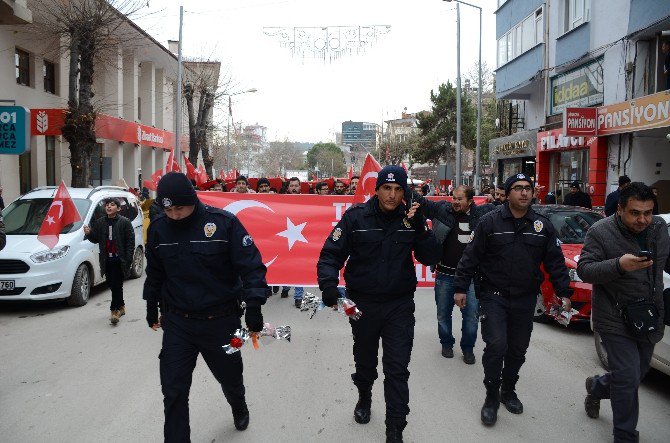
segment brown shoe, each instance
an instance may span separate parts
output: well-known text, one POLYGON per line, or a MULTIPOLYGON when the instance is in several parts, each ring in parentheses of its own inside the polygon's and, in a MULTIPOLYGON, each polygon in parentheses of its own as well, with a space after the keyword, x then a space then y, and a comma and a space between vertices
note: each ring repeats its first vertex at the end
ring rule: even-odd
POLYGON ((116 325, 119 321, 120 317, 119 312, 118 310, 113 310, 112 312, 111 310, 110 322, 112 325, 116 325))
POLYGON ((126 315, 124 314, 126 314, 125 307, 126 306, 121 306, 119 310, 118 309, 119 317, 126 315))

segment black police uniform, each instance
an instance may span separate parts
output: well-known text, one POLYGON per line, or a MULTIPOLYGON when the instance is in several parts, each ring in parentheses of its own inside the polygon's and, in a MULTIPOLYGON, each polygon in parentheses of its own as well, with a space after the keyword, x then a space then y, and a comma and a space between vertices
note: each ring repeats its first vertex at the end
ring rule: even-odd
POLYGON ((222 347, 229 342, 235 330, 241 327, 240 301, 244 301, 248 307, 259 307, 265 303, 269 289, 265 279, 266 268, 252 239, 238 219, 231 213, 204 205, 198 201, 193 214, 185 220, 170 221, 164 213, 157 216, 149 227, 146 249, 147 265, 144 297, 149 304, 161 301, 163 314, 161 325, 164 332, 160 361, 160 372, 165 411, 165 441, 190 441, 188 401, 193 369, 199 352, 222 387, 224 394, 234 412, 246 408, 242 358, 240 353, 226 354, 222 347))
POLYGON ((503 380, 513 390, 528 347, 533 326, 534 309, 544 276, 540 264, 548 272, 555 291, 558 297, 570 297, 572 290, 569 286, 570 281, 564 259, 554 228, 549 219, 536 213, 530 207, 524 217, 515 219, 509 208, 509 203, 505 203, 499 210, 490 212, 482 218, 476 228, 471 242, 467 247, 458 265, 455 277, 455 293, 465 293, 476 273, 481 277, 480 310, 482 337, 486 345, 482 359, 484 368, 486 386, 497 389, 503 380))
POLYGON ((434 265, 439 261, 441 251, 431 231, 415 230, 405 215, 406 207, 402 204, 391 215, 381 211, 378 198, 374 196, 367 203, 353 205, 344 215, 324 244, 317 266, 319 287, 323 291, 337 287, 339 280, 339 271, 347 261, 344 274, 347 294, 359 307, 364 314, 358 321, 350 321, 354 338, 353 351, 356 371, 352 376, 353 381, 360 391, 370 390, 378 375, 377 370, 379 339, 382 339, 383 354, 384 386, 387 419, 404 420, 409 411, 408 366, 410 361, 415 325, 413 297, 417 283, 415 267, 412 258, 412 250, 417 260, 427 265, 434 265))

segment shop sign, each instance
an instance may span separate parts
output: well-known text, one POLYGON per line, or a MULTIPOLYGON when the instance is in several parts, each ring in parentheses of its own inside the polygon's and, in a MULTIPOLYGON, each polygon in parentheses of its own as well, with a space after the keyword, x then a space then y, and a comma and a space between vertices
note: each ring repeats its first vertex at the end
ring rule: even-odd
POLYGON ((587 107, 596 105, 602 103, 604 94, 602 58, 589 64, 570 71, 552 78, 550 88, 551 93, 550 108, 550 115, 561 113, 567 107, 587 107))
POLYGON ((0 106, 0 154, 20 155, 30 150, 29 112, 26 108, 19 106, 0 106))
POLYGON ((535 156, 535 149, 537 137, 537 131, 526 131, 516 133, 510 136, 489 140, 489 152, 492 159, 512 158, 528 156, 535 156))
POLYGON ((597 108, 575 108, 569 107, 564 110, 564 115, 563 120, 564 124, 563 129, 563 135, 568 136, 595 136, 597 128, 597 108))
POLYGON ((494 154, 499 155, 507 156, 518 155, 523 154, 527 152, 530 146, 530 141, 523 139, 525 140, 520 140, 508 142, 497 146, 494 149, 494 154))
POLYGON ((537 136, 538 144, 538 149, 542 151, 578 149, 584 149, 592 145, 592 144, 598 137, 578 137, 564 136, 561 129, 554 130, 543 132, 539 132, 537 136))
POLYGON ((670 124, 670 91, 665 91, 612 105, 598 107, 597 116, 597 132, 598 136, 603 136, 669 126, 670 124))

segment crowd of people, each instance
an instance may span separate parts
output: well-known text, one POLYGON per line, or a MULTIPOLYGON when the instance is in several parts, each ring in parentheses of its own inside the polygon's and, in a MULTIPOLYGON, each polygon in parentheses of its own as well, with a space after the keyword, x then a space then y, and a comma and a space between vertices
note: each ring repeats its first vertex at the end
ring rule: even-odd
MULTIPOLYGON (((334 307, 343 296, 352 299, 366 315, 351 322, 355 370, 351 377, 359 395, 353 410, 356 423, 370 422, 373 388, 377 378, 378 350, 381 341, 383 354, 386 442, 402 442, 409 412, 409 371, 415 324, 413 295, 418 285, 413 258, 434 270, 437 333, 443 358, 454 359, 453 308, 458 307, 463 313, 459 346, 464 364, 476 364, 474 349, 481 328, 485 394, 479 417, 485 426, 495 425, 501 403, 511 414, 522 414, 525 409, 516 389, 531 337, 536 299, 546 271, 562 308, 570 311, 572 290, 562 250, 551 221, 532 209, 540 190, 526 174, 515 174, 493 189, 484 189, 488 203, 474 204, 475 190, 467 185, 450 189, 451 202, 425 199, 433 191, 428 187, 410 188, 405 170, 397 166, 387 166, 378 173, 375 195, 363 204, 356 204, 346 211, 325 241, 316 267, 323 304, 334 307), (347 288, 338 287, 342 267, 347 288)), ((198 354, 202 354, 231 407, 234 426, 243 431, 249 424, 240 353, 226 354, 220 347, 241 325, 242 315, 249 331, 260 331, 263 326, 262 306, 274 292, 288 299, 290 287, 269 287, 265 278, 266 270, 252 237, 233 214, 201 204, 193 184, 182 173, 169 173, 159 181, 147 243, 147 277, 144 288, 148 327, 164 330, 160 372, 165 408, 165 441, 189 441, 188 400, 191 378, 198 354)), ((611 399, 614 442, 638 441, 638 388, 649 367, 655 343, 661 340, 666 319, 661 271, 670 271, 670 239, 663 220, 652 217, 658 206, 653 188, 622 176, 617 190, 607 196, 606 218, 594 224, 587 233, 577 272, 583 282, 593 283, 593 328, 600 334, 609 356, 609 373, 587 377, 584 410, 589 418, 599 418, 600 400, 611 399), (621 313, 642 300, 651 317, 639 320, 648 329, 637 331, 621 313)), ((106 202, 107 218, 86 230, 86 237, 103 245, 106 235, 124 238, 113 226, 123 226, 115 216, 115 201, 106 202)), ((110 253, 110 237, 101 249, 101 262, 122 279, 127 264, 123 247, 115 243, 110 253)), ((341 181, 315 183, 313 193, 343 195, 355 193, 359 177, 354 177, 348 185, 341 181)), ((245 177, 237 178, 232 193, 275 193, 268 178, 259 178, 253 190, 245 177)), ((561 203, 591 208, 590 198, 576 181, 561 203)), ((278 192, 299 195, 304 189, 297 177, 291 177, 278 192)), ((123 313, 122 289, 112 287, 112 309, 123 313)), ((294 287, 294 306, 301 307, 304 288, 294 287)), ((209 190, 223 192, 222 183, 213 183, 209 190)), ((553 203, 549 193, 543 203, 553 203)))

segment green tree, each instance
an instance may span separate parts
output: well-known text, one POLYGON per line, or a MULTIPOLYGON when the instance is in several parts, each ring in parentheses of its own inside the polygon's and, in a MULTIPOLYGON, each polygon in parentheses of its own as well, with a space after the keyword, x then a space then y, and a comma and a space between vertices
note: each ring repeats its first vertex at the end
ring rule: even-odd
POLYGON ((344 154, 340 148, 334 143, 317 143, 307 152, 307 164, 311 173, 318 167, 322 174, 338 177, 342 177, 346 171, 346 167, 344 154))
MULTIPOLYGON (((418 116, 418 125, 421 137, 416 147, 412 153, 412 159, 418 163, 437 164, 441 161, 448 162, 454 162, 455 156, 456 129, 457 123, 456 105, 457 97, 456 88, 450 83, 440 85, 437 94, 431 89, 431 97, 432 107, 431 112, 418 116)), ((462 146, 467 149, 476 149, 476 108, 466 94, 462 90, 461 109, 462 118, 461 127, 462 146)))

